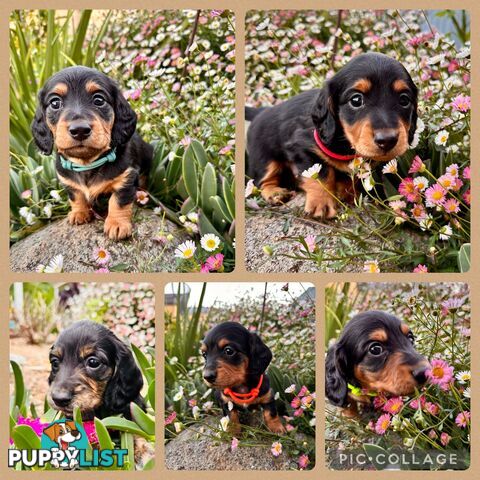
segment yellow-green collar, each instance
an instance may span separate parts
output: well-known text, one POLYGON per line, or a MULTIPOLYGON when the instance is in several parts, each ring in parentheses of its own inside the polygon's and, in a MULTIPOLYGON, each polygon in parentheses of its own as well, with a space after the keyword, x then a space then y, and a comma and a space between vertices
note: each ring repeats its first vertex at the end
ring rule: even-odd
POLYGON ((364 392, 364 390, 360 387, 355 386, 349 383, 347 385, 351 393, 356 396, 363 396, 365 395, 373 397, 379 396, 377 392, 364 392))

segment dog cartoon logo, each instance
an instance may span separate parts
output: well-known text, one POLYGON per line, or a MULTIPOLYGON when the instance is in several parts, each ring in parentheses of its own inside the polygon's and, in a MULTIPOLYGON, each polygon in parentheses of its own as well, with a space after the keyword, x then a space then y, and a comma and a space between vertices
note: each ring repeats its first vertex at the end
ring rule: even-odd
POLYGON ((56 468, 67 468, 74 469, 78 464, 78 450, 85 449, 88 445, 88 441, 83 427, 72 420, 61 419, 54 422, 44 429, 41 440, 42 448, 48 449, 57 454, 51 461, 52 466, 56 468))

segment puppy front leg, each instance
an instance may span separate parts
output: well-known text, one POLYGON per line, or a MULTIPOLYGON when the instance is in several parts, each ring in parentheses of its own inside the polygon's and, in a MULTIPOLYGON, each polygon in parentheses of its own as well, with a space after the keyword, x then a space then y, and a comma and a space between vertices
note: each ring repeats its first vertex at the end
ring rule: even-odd
POLYGON ((235 406, 230 411, 228 407, 228 403, 222 402, 222 409, 224 416, 228 416, 229 420, 228 431, 234 436, 239 436, 241 432, 241 426, 238 411, 235 406))
POLYGON ((336 190, 335 173, 332 167, 328 167, 327 177, 322 179, 302 178, 301 187, 306 193, 305 213, 317 217, 330 219, 333 218, 337 215, 337 202, 334 197, 336 190))
POLYGON ((274 433, 279 434, 283 434, 287 431, 279 418, 277 411, 274 399, 272 401, 266 404, 262 405, 263 409, 263 414, 265 422, 269 430, 274 433))
POLYGON ((118 182, 109 200, 108 209, 108 215, 105 221, 104 230, 105 234, 112 240, 120 240, 131 236, 132 232, 132 225, 131 220, 138 181, 138 175, 136 171, 131 170, 126 173, 118 182))
POLYGON ((68 220, 70 224, 75 225, 80 225, 89 222, 92 218, 92 213, 88 202, 84 194, 79 190, 67 187, 67 192, 69 197, 69 201, 71 208, 70 212, 68 214, 68 220))

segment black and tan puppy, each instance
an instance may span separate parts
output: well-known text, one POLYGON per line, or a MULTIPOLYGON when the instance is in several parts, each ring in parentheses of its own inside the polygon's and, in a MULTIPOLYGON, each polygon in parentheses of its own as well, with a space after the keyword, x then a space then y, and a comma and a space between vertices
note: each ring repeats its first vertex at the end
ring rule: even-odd
POLYGON ((430 366, 425 357, 418 353, 414 346, 414 337, 409 327, 395 316, 379 311, 369 311, 357 315, 346 325, 338 341, 327 352, 325 372, 325 394, 332 404, 343 407, 345 416, 354 416, 357 412, 357 403, 368 405, 376 394, 399 396, 411 394, 426 381, 426 370, 430 366))
POLYGON ((94 417, 102 418, 116 414, 122 414, 127 418, 131 418, 130 403, 134 402, 144 409, 145 405, 140 393, 143 385, 142 375, 129 348, 103 325, 88 321, 79 321, 62 332, 50 350, 51 371, 48 380, 49 384, 48 401, 51 407, 64 413, 67 418, 71 418, 75 407, 81 411, 83 420, 88 420, 94 417))
POLYGON ((100 195, 110 195, 104 230, 109 238, 117 240, 129 237, 132 232, 132 211, 140 176, 144 181, 149 170, 153 154, 153 147, 145 142, 135 133, 137 117, 114 81, 98 71, 87 67, 77 66, 64 69, 51 77, 40 91, 38 97, 38 106, 32 126, 33 135, 38 148, 45 154, 50 154, 55 146, 57 156, 56 167, 59 179, 68 191, 71 207, 68 218, 71 224, 84 224, 93 218, 91 206, 100 195))
POLYGON ((262 190, 262 195, 267 202, 274 204, 287 201, 297 186, 306 192, 305 212, 316 217, 333 218, 337 212, 337 203, 334 197, 346 200, 351 199, 353 191, 349 164, 357 156, 379 162, 384 162, 403 154, 412 140, 416 129, 417 89, 407 71, 398 61, 378 53, 367 53, 355 57, 321 88, 305 92, 271 108, 246 108, 246 119, 252 122, 248 130, 248 174, 262 190), (322 166, 319 175, 320 181, 300 176, 303 172, 318 163, 322 166))
POLYGON ((280 434, 286 431, 277 413, 274 397, 267 374, 265 372, 272 359, 272 354, 269 348, 265 345, 257 334, 251 333, 240 324, 233 322, 225 322, 211 329, 205 336, 201 349, 205 362, 203 373, 204 380, 207 385, 215 389, 215 398, 223 410, 225 416, 229 417, 231 424, 230 428, 233 433, 238 434, 240 429, 239 409, 251 409, 261 407, 266 425, 270 431, 280 434), (233 408, 229 410, 228 405, 231 401, 233 408))

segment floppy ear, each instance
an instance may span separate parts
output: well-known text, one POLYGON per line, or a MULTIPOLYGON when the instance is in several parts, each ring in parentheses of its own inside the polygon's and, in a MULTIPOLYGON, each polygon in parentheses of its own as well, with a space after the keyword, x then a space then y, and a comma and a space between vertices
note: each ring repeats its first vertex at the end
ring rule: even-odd
POLYGON ((112 147, 124 145, 128 142, 136 130, 137 116, 117 86, 115 88, 115 94, 114 111, 115 117, 112 132, 112 147))
POLYGON ((259 375, 265 372, 272 359, 272 353, 269 348, 265 345, 258 335, 254 333, 250 333, 250 337, 249 344, 250 350, 249 367, 248 365, 249 373, 252 374, 259 375))
POLYGON ((417 125, 418 114, 417 113, 417 97, 415 93, 415 100, 413 104, 414 108, 412 115, 409 131, 408 136, 408 143, 411 144, 413 140, 416 131, 417 125))
POLYGON ((53 136, 51 131, 46 122, 45 115, 45 111, 43 107, 43 88, 38 95, 38 104, 34 119, 31 125, 31 128, 34 140, 37 146, 41 152, 47 155, 51 155, 53 148, 53 136))
POLYGON ((59 434, 59 425, 55 423, 44 429, 43 432, 50 440, 55 441, 56 441, 57 438, 59 434))
POLYGON ((137 399, 143 386, 143 379, 141 371, 137 366, 134 358, 129 348, 120 340, 114 337, 114 342, 116 350, 115 359, 115 370, 113 375, 107 385, 104 396, 104 406, 115 413, 124 413, 128 418, 130 415, 129 404, 137 399))
POLYGON ((334 109, 334 102, 330 92, 328 84, 327 83, 320 91, 312 110, 312 118, 314 125, 318 132, 322 141, 327 144, 333 141, 335 134, 337 124, 334 109))
POLYGON ((337 345, 333 345, 328 351, 325 366, 325 394, 332 404, 339 406, 346 406, 348 388, 347 390, 346 365, 346 357, 342 348, 337 345))

